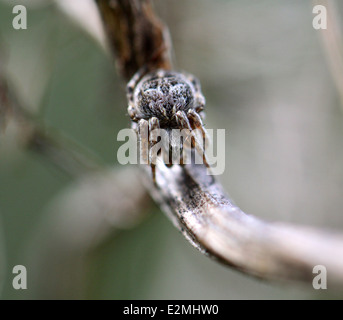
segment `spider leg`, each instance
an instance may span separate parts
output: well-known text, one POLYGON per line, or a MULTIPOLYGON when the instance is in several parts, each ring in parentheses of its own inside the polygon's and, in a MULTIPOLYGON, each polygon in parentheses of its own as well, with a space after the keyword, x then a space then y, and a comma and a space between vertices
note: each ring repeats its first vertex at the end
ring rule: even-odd
POLYGON ((127 98, 130 104, 133 103, 134 91, 135 88, 139 79, 136 75, 128 82, 126 89, 127 98))
POLYGON ((135 108, 134 107, 133 102, 129 102, 129 105, 127 111, 128 109, 128 113, 130 117, 132 120, 133 121, 137 121, 135 108))
POLYGON ((133 102, 134 93, 134 89, 135 89, 137 85, 140 80, 144 75, 147 71, 147 67, 143 67, 137 71, 128 83, 126 88, 127 98, 129 102, 133 102))
POLYGON ((196 112, 199 113, 202 118, 204 118, 205 115, 203 111, 205 106, 205 98, 202 93, 201 89, 201 85, 199 80, 194 75, 187 73, 185 73, 185 75, 190 82, 192 83, 194 90, 195 88, 194 96, 195 94, 195 99, 194 104, 196 112))
POLYGON ((185 164, 185 160, 187 160, 187 156, 184 152, 184 141, 181 142, 180 140, 180 164, 179 162, 180 166, 184 166, 185 164))
POLYGON ((183 72, 183 73, 186 77, 192 84, 196 90, 197 91, 201 91, 201 87, 200 82, 198 79, 198 78, 191 74, 187 72, 183 72))
POLYGON ((183 165, 183 141, 179 140, 181 139, 180 133, 178 130, 170 129, 171 130, 167 130, 168 138, 167 137, 168 141, 167 147, 165 144, 164 146, 165 156, 167 156, 167 161, 165 161, 165 165, 169 168, 173 166, 175 164, 179 164, 183 165))
POLYGON ((178 111, 176 114, 176 119, 181 128, 186 129, 190 131, 191 138, 193 138, 192 144, 192 148, 195 148, 198 153, 203 156, 203 161, 206 167, 208 168, 210 167, 208 163, 204 148, 200 143, 198 139, 193 131, 192 127, 186 114, 184 111, 178 111))
POLYGON ((183 132, 176 132, 177 136, 172 138, 175 141, 177 141, 177 148, 173 147, 171 151, 171 158, 177 161, 177 162, 180 166, 184 166, 187 162, 186 161, 188 158, 186 151, 187 151, 187 140, 192 137, 188 134, 185 136, 183 132))
POLYGON ((150 118, 149 121, 149 162, 152 172, 152 178, 155 185, 156 183, 156 167, 157 153, 154 149, 153 147, 157 144, 159 135, 160 124, 158 118, 154 117, 150 118))
POLYGON ((203 142, 204 150, 206 146, 208 146, 210 139, 206 130, 203 125, 203 124, 202 120, 200 116, 194 109, 190 109, 187 114, 190 124, 193 130, 197 129, 200 130, 201 134, 202 134, 203 142))
POLYGON ((143 66, 145 67, 143 67, 137 71, 128 83, 126 87, 126 91, 128 102, 129 100, 128 113, 129 115, 133 121, 137 121, 136 114, 136 112, 134 102, 134 91, 138 83, 141 79, 146 73, 147 71, 147 67, 143 66))
POLYGON ((140 156, 140 163, 145 164, 149 164, 148 150, 149 148, 149 124, 147 120, 143 119, 140 119, 138 123, 136 130, 138 135, 139 148, 140 156))

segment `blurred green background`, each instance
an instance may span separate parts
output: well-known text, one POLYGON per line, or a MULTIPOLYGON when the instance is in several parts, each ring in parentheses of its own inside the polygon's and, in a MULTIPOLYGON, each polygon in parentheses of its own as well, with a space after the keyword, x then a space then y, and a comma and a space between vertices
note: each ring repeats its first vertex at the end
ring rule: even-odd
MULTIPOLYGON (((289 222, 343 231, 343 143, 343 110, 325 59, 318 32, 312 28, 312 1, 196 0, 167 0, 156 2, 156 10, 170 28, 174 46, 174 58, 177 68, 194 74, 200 79, 207 102, 207 128, 226 128, 226 171, 220 179, 237 204, 245 211, 267 220, 289 222)), ((54 241, 53 232, 54 213, 50 206, 75 182, 42 157, 21 149, 16 142, 11 127, 0 138, 0 253, 1 299, 65 298, 118 299, 306 299, 341 298, 343 294, 329 290, 319 292, 309 287, 265 283, 222 266, 203 256, 190 246, 158 208, 150 209, 151 215, 135 228, 111 234, 84 254, 76 252, 47 264, 42 247, 54 241), (14 290, 12 286, 12 268, 19 263, 28 267, 28 290, 14 290), (82 259, 79 270, 69 260, 82 259)), ((4 67, 22 102, 43 122, 75 140, 108 165, 117 167, 116 151, 120 144, 115 140, 118 130, 129 127, 129 119, 126 113, 125 87, 118 77, 115 66, 96 41, 56 7, 53 1, 24 1, 28 11, 28 29, 19 31, 12 28, 12 3, 0 1, 0 44, 5 54, 4 67)), ((49 260, 55 253, 50 251, 49 260)))

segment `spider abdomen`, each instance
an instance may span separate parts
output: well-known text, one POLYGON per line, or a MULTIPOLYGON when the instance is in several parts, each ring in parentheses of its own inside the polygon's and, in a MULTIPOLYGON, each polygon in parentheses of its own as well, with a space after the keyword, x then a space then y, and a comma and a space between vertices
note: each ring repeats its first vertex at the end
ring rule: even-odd
POLYGON ((147 119, 153 116, 157 117, 160 121, 162 125, 171 126, 176 125, 174 116, 177 111, 188 111, 188 109, 193 107, 194 97, 194 91, 192 90, 192 86, 189 80, 181 74, 169 72, 162 77, 159 77, 154 73, 144 77, 137 86, 134 92, 134 103, 136 107, 137 114, 137 118, 147 119))

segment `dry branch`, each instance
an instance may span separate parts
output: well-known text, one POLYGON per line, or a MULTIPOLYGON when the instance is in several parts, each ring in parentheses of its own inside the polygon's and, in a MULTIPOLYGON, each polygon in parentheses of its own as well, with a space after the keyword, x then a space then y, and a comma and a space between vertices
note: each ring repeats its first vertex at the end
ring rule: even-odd
POLYGON ((103 0, 97 0, 97 2, 108 38, 111 47, 116 54, 120 72, 124 78, 128 81, 138 69, 144 65, 147 67, 157 68, 170 69, 171 65, 169 55, 168 31, 155 15, 149 0, 140 0, 136 1, 118 0, 113 1, 103 0))
POLYGON ((200 165, 189 165, 182 169, 178 165, 168 169, 160 162, 157 168, 157 181, 159 188, 154 188, 152 183, 148 187, 153 197, 162 207, 174 224, 193 245, 205 254, 246 273, 269 280, 293 280, 311 283, 314 276, 312 272, 315 265, 324 265, 328 270, 330 284, 343 285, 343 236, 334 234, 305 227, 301 227, 278 223, 268 223, 245 213, 232 202, 220 184, 211 177, 206 174, 206 168, 200 165))
MULTIPOLYGON (((312 270, 315 265, 323 265, 327 268, 329 283, 337 285, 343 285, 343 236, 319 230, 277 223, 267 223, 243 212, 232 202, 220 184, 214 177, 206 175, 206 169, 200 165, 188 165, 183 168, 176 166, 167 169, 160 161, 156 168, 157 188, 152 184, 149 167, 145 172, 148 177, 146 186, 151 195, 161 206, 175 225, 193 245, 204 253, 236 268, 241 271, 262 278, 272 280, 292 280, 311 283, 313 276, 312 270)), ((168 44, 161 43, 163 34, 161 25, 153 14, 151 2, 146 0, 97 0, 101 12, 105 28, 125 80, 141 67, 147 64, 151 69, 165 66, 169 68, 171 64, 165 51, 163 55, 155 55, 161 52, 161 48, 167 48, 168 44)))

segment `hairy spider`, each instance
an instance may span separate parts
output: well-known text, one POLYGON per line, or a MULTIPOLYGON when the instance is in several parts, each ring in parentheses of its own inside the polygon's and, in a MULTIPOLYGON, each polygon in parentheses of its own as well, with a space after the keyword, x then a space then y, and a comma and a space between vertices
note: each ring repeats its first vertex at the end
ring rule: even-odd
MULTIPOLYGON (((202 122, 205 99, 201 92, 200 84, 197 78, 192 75, 173 71, 158 69, 143 76, 143 71, 137 72, 130 81, 127 86, 127 97, 129 102, 128 113, 132 120, 132 127, 137 132, 140 143, 140 149, 141 155, 151 167, 154 184, 156 182, 155 175, 156 156, 151 153, 152 147, 157 143, 156 134, 152 133, 164 128, 168 133, 173 129, 188 130, 191 140, 190 147, 195 149, 202 156, 204 165, 209 168, 205 153, 205 143, 200 144, 195 131, 199 130, 205 142, 207 139, 207 134, 202 122), (145 129, 147 132, 147 142, 142 133, 145 129), (148 146, 149 152, 145 149, 144 146, 148 146)), ((169 138, 170 146, 173 146, 172 136, 170 133, 169 138)), ((183 166, 183 151, 181 156, 179 164, 183 166)), ((180 144, 178 148, 182 151, 184 144, 180 144)), ((169 166, 175 164, 170 161, 169 166)))

